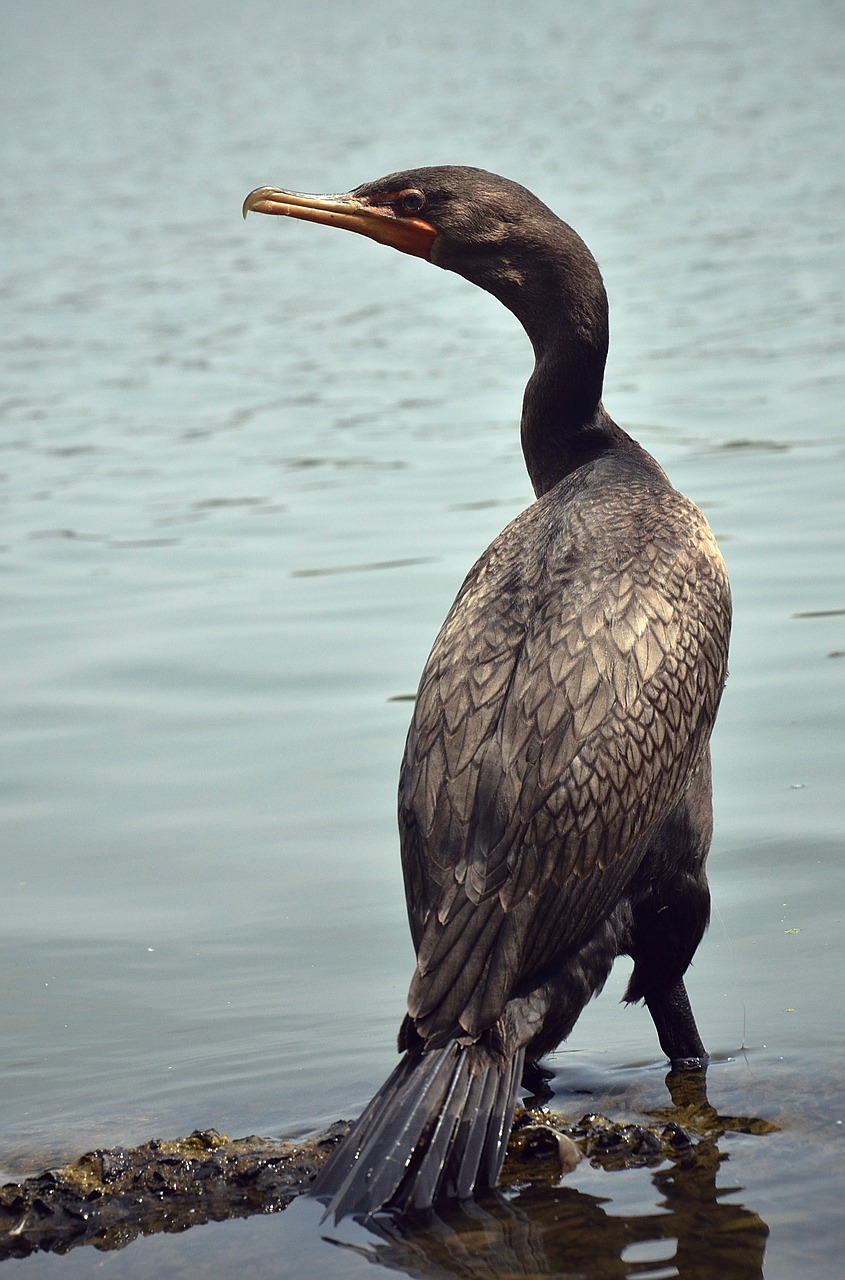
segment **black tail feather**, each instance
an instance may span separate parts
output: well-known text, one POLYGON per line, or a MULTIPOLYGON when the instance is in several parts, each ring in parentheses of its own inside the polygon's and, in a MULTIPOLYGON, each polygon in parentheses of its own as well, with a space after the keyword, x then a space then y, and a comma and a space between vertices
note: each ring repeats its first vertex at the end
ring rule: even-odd
POLYGON ((488 1071, 473 1078, 464 1112, 459 1125, 455 1147, 459 1162, 453 1178, 457 1199, 462 1200, 470 1198, 477 1181, 484 1182, 485 1149, 488 1141, 489 1124, 496 1102, 501 1076, 496 1072, 488 1071), (473 1116, 478 1119, 473 1123, 473 1116))
POLYGON ((495 1185, 505 1154, 522 1073, 524 1051, 520 1051, 502 1067, 476 1050, 451 1043, 441 1048, 406 1054, 327 1163, 310 1190, 327 1204, 326 1214, 337 1221, 351 1213, 368 1217, 383 1207, 403 1211, 429 1209, 437 1199, 466 1199, 495 1185))

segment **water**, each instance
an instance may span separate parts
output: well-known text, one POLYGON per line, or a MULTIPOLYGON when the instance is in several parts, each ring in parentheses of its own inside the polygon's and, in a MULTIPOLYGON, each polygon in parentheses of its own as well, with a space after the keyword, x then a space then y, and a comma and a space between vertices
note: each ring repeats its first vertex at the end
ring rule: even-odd
MULTIPOLYGON (((600 260, 610 294, 613 332, 605 403, 710 516, 729 563, 737 608, 730 679, 715 739, 717 823, 710 874, 718 913, 690 977, 693 1002, 711 1053, 710 1099, 723 1115, 767 1117, 782 1129, 768 1138, 727 1133, 709 1191, 667 1188, 653 1173, 607 1174, 580 1166, 555 1201, 520 1198, 519 1227, 484 1224, 487 1273, 564 1274, 568 1247, 547 1223, 576 1223, 596 1250, 591 1274, 829 1276, 838 1268, 843 1224, 842 759, 845 592, 842 569, 843 144, 840 125, 845 24, 837 3, 662 4, 406 5, 115 3, 8 0, 3 12, 1 244, 2 700, 0 1165, 16 1176, 88 1149, 211 1125, 228 1132, 304 1133, 358 1109, 389 1070, 411 962, 398 869, 393 799, 409 704, 427 650, 466 568, 530 495, 514 427, 531 352, 510 315, 459 279, 350 236, 238 214, 244 194, 260 183, 336 191, 402 166, 446 161, 481 165, 524 181, 578 228, 600 260), (711 1206, 688 1264, 670 1252, 695 1203, 711 1206), (718 1250, 755 1222, 747 1256, 718 1250)), ((304 1204, 276 1219, 213 1226, 95 1258, 125 1276, 239 1269, 249 1275, 372 1275, 372 1263, 323 1244, 304 1204)), ((555 1061, 559 1109, 665 1106, 663 1067, 646 1014, 616 1007, 626 979, 622 967, 555 1061)), ((463 1275, 456 1246, 432 1241, 416 1257, 381 1252, 381 1269, 463 1275)), ((92 1252, 6 1264, 29 1275, 90 1273, 92 1252)))

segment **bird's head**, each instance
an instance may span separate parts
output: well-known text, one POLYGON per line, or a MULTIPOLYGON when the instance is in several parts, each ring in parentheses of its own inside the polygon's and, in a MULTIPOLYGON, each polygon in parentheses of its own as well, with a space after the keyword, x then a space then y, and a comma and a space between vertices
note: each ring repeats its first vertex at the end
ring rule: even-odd
POLYGON ((453 271, 494 296, 519 318, 534 348, 536 363, 524 400, 522 427, 524 453, 537 494, 544 492, 561 478, 574 455, 557 444, 549 450, 548 440, 594 427, 599 410, 608 344, 607 298, 597 264, 581 238, 530 191, 515 182, 473 167, 435 166, 402 171, 362 185, 345 195, 309 195, 271 187, 256 188, 246 199, 242 211, 282 215, 350 230, 453 271))
POLYGON ((362 185, 345 195, 310 195, 269 187, 258 188, 247 197, 242 210, 282 215, 350 230, 458 273, 500 299, 526 323, 535 295, 555 284, 559 291, 566 273, 574 280, 594 277, 600 283, 597 267, 582 240, 529 190, 514 182, 475 167, 433 166, 402 171, 362 185))
POLYGON ((398 172, 362 185, 345 195, 311 195, 270 187, 259 188, 248 195, 243 207, 244 216, 251 211, 293 217, 348 229, 406 252, 451 267, 452 261, 440 263, 441 255, 454 258, 482 249, 488 252, 503 247, 516 225, 541 211, 553 219, 551 211, 521 185, 479 169, 460 166, 435 166, 398 172))

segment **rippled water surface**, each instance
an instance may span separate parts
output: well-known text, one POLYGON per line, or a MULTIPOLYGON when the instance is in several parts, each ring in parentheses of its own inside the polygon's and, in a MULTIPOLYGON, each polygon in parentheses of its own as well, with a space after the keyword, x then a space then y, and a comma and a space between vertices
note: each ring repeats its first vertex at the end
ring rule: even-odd
MULTIPOLYGON (((845 1222, 842 764, 845 595, 843 580, 843 12, 838 2, 656 3, 329 4, 11 0, 4 6, 0 100, 4 179, 0 192, 0 589, 3 593, 0 854, 0 1164, 15 1177, 85 1150, 213 1125, 229 1133, 303 1134, 359 1109, 388 1071, 411 966, 395 838, 395 782, 412 693, 431 641, 472 559, 531 497, 515 430, 531 350, 509 314, 458 278, 365 241, 275 219, 240 220, 240 201, 257 184, 340 191, 397 168, 440 162, 477 164, 522 180, 578 228, 600 259, 610 294, 613 331, 605 403, 709 515, 730 566, 736 613, 731 675, 715 739, 716 833, 710 868, 717 914, 691 974, 690 991, 711 1053, 710 1100, 722 1116, 765 1118, 780 1130, 763 1138, 728 1127, 708 1172, 578 1170, 557 1189, 532 1187, 413 1243, 349 1236, 368 1256, 321 1243, 311 1207, 135 1244, 120 1254, 35 1257, 5 1266, 24 1275, 160 1275, 371 1276, 374 1268, 414 1275, 830 1277, 838 1273, 845 1222)), ((668 1104, 662 1061, 646 1014, 620 1008, 623 966, 554 1061, 558 1109, 642 1116, 668 1104)))

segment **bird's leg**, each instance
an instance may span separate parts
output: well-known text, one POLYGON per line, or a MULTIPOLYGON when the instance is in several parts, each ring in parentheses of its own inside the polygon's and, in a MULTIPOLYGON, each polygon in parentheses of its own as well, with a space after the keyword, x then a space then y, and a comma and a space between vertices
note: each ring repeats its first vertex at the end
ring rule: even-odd
MULTIPOLYGON (((705 1070, 696 1071, 692 1070, 680 1071, 670 1070, 665 1077, 665 1082, 674 1110, 714 1128, 719 1122, 717 1111, 709 1101, 707 1094, 707 1074, 705 1070)), ((673 1117, 667 1112, 668 1118, 681 1119, 677 1115, 673 1117)))
POLYGON ((700 1070, 706 1068, 709 1058, 700 1037, 683 980, 679 980, 674 987, 662 992, 646 995, 645 999, 656 1028, 660 1044, 670 1061, 674 1071, 700 1070))
POLYGON ((549 1101, 554 1095, 554 1091, 548 1083, 557 1074, 552 1070, 543 1067, 536 1061, 526 1059, 522 1075, 522 1087, 529 1091, 531 1098, 526 1100, 526 1105, 530 1104, 541 1105, 549 1101))

